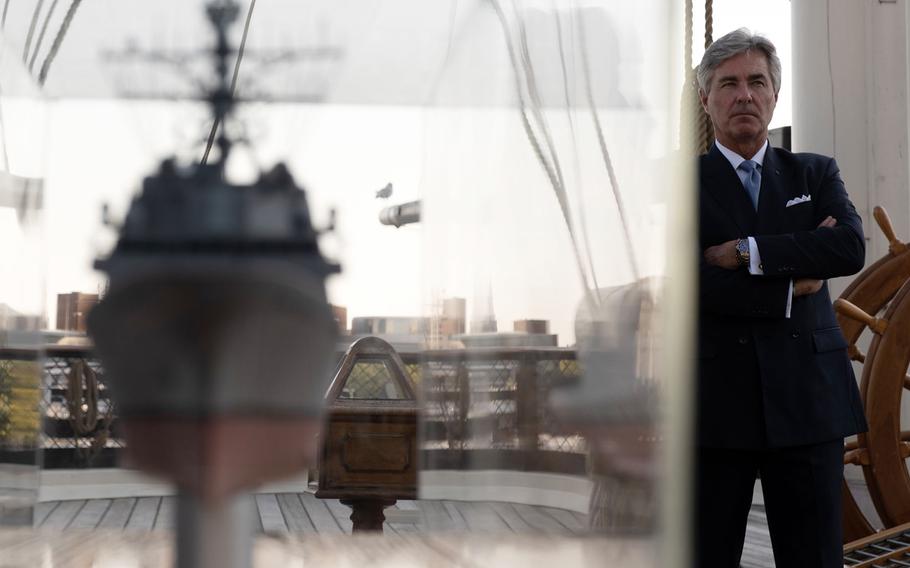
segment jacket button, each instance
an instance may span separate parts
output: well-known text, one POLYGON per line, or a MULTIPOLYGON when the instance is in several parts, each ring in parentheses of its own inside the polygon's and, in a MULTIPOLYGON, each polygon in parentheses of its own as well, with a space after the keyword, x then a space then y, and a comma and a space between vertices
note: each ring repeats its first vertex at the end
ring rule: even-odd
POLYGON ((744 345, 748 343, 748 338, 744 336, 742 336, 738 338, 738 343, 742 345, 744 345))
POLYGON ((795 339, 800 337, 800 333, 797 331, 795 331, 791 333, 791 337, 795 339))

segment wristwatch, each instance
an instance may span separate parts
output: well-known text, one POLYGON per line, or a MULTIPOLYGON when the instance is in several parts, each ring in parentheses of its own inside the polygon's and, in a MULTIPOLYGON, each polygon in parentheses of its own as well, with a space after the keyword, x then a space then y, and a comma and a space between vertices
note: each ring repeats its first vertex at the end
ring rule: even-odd
POLYGON ((750 261, 750 252, 748 239, 740 239, 736 242, 735 251, 737 263, 741 266, 749 267, 750 261))

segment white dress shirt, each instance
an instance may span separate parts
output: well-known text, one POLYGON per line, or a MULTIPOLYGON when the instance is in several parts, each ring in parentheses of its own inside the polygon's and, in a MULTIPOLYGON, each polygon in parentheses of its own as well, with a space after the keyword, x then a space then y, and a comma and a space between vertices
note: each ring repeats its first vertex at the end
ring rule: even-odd
MULTIPOLYGON (((761 176, 763 160, 769 144, 767 139, 760 149, 750 158, 746 158, 741 156, 734 151, 722 145, 719 141, 714 141, 719 150, 730 163, 743 185, 743 189, 745 192, 745 179, 748 173, 743 170, 739 169, 740 164, 748 159, 750 159, 757 164, 756 168, 761 176)), ((760 253, 756 242, 753 236, 748 236, 747 240, 749 248, 750 262, 748 270, 753 275, 763 275, 760 253)), ((793 281, 791 278, 789 287, 788 298, 785 313, 786 318, 790 317, 793 294, 793 281)))

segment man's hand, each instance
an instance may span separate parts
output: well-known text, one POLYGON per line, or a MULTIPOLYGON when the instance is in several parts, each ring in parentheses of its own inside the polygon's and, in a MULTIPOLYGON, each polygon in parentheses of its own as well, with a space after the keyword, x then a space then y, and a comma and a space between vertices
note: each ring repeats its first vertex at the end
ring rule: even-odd
MULTIPOLYGON (((795 280, 793 286, 793 293, 794 297, 802 296, 817 293, 821 288, 824 280, 804 278, 795 280)), ((819 224, 817 228, 830 228, 836 226, 836 220, 833 216, 828 216, 819 224)))
POLYGON ((828 216, 819 224, 817 228, 831 228, 835 226, 837 221, 834 217, 828 216))
POLYGON ((721 244, 710 247, 704 251, 704 259, 710 265, 716 266, 727 269, 736 269, 740 267, 736 256, 736 244, 739 239, 734 239, 721 244))
POLYGON ((816 279, 802 278, 794 281, 793 288, 793 293, 794 297, 802 296, 817 293, 821 288, 823 284, 823 280, 816 279))

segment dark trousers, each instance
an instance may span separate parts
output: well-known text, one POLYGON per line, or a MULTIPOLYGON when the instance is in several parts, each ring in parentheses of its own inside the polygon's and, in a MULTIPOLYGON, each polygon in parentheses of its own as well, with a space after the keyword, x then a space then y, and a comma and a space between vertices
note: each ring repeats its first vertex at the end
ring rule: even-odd
POLYGON ((735 568, 739 566, 756 476, 760 476, 776 568, 842 568, 841 484, 843 473, 843 440, 789 448, 759 450, 739 450, 699 448, 697 452, 695 516, 695 568, 735 568))

